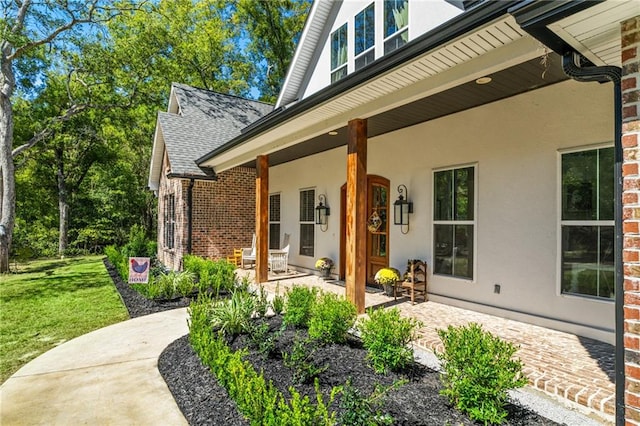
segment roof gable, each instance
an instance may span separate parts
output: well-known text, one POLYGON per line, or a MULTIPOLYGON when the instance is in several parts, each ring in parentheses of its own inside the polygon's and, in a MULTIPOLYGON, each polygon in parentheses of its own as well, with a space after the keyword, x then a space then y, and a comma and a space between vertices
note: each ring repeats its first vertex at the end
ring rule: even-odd
POLYGON ((242 129, 272 111, 273 105, 175 83, 172 86, 168 112, 159 112, 156 127, 149 180, 149 188, 156 190, 159 184, 163 154, 165 149, 171 165, 171 176, 206 178, 211 176, 196 164, 195 160, 213 149, 219 147, 240 134, 242 129))

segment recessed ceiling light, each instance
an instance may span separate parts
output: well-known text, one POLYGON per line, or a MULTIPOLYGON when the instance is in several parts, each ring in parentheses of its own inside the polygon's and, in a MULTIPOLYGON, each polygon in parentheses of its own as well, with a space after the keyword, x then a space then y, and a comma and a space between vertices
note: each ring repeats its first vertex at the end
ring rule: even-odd
POLYGON ((329 130, 328 135, 334 136, 338 134, 338 132, 336 131, 330 131, 329 130))
POLYGON ((485 77, 481 77, 475 80, 475 83, 481 85, 487 84, 491 82, 493 78, 486 76, 485 77))

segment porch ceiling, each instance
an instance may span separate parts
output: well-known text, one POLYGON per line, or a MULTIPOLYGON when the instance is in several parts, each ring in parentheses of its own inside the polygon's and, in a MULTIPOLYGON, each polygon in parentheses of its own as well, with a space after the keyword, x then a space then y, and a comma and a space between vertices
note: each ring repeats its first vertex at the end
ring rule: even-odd
MULTIPOLYGON (((417 124, 520 94, 569 79, 562 70, 560 56, 550 52, 547 71, 539 58, 534 59, 488 75, 493 79, 489 84, 479 85, 472 81, 375 115, 368 118, 368 137, 371 138, 417 124)), ((337 135, 331 136, 326 133, 269 154, 269 165, 274 166, 345 145, 347 141, 347 126, 335 129, 337 135)), ((255 167, 255 160, 242 164, 246 167, 255 167)))

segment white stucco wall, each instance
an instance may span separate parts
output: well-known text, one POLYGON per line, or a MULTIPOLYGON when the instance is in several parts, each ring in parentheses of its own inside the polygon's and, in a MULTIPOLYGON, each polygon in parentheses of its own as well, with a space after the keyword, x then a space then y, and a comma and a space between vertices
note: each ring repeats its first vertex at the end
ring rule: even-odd
MULTIPOLYGON (((343 2, 327 38, 312 76, 304 92, 304 98, 330 85, 331 63, 331 38, 331 34, 347 22, 348 40, 348 74, 355 72, 354 57, 354 40, 355 16, 371 3, 375 3, 375 26, 376 30, 375 47, 375 59, 380 58, 384 54, 383 31, 383 0, 348 0, 343 2)), ((454 17, 462 12, 462 10, 442 0, 409 0, 409 23, 408 28, 410 41, 454 17)))
MULTIPOLYGON (((368 140, 368 173, 390 178, 390 204, 397 198, 396 186, 406 184, 414 208, 408 235, 401 234, 399 226, 390 225, 389 264, 403 270, 407 258, 424 258, 432 266, 432 224, 433 169, 468 164, 477 164, 476 259, 475 277, 473 281, 429 275, 429 293, 448 297, 447 302, 465 306, 471 301, 479 311, 496 313, 495 306, 510 310, 499 314, 517 319, 522 317, 529 321, 612 342, 614 325, 614 304, 610 301, 602 301, 560 294, 558 247, 559 236, 558 207, 559 177, 559 152, 564 149, 613 142, 612 89, 610 84, 582 83, 567 81, 533 92, 517 96, 368 140), (493 294, 494 284, 501 284, 501 294, 493 294)), ((290 260, 291 265, 312 268, 316 257, 328 256, 339 262, 340 189, 346 180, 346 146, 275 167, 270 168, 270 192, 280 192, 282 205, 281 230, 292 234, 290 260), (325 193, 331 210, 328 230, 322 233, 316 225, 315 258, 299 256, 299 189, 316 188, 316 194, 325 193)), ((432 300, 446 300, 431 295, 432 300)))

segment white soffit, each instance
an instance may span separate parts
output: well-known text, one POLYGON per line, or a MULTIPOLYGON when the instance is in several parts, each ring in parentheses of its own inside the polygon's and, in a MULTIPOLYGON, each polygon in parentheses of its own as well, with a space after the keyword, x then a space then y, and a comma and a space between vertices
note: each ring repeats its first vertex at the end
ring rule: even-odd
POLYGON ((218 172, 255 160, 256 156, 271 153, 343 126, 351 119, 360 118, 364 119, 475 79, 484 75, 499 71, 542 55, 544 51, 542 45, 524 33, 511 16, 506 16, 473 32, 437 48, 422 56, 406 63, 387 73, 363 84, 298 116, 206 161, 203 165, 213 167, 218 172))
POLYGON ((620 47, 621 43, 620 28, 620 23, 625 20, 640 15, 640 1, 634 0, 608 0, 549 25, 548 28, 554 32, 575 49, 597 66, 608 65, 621 66, 621 56, 620 47))

